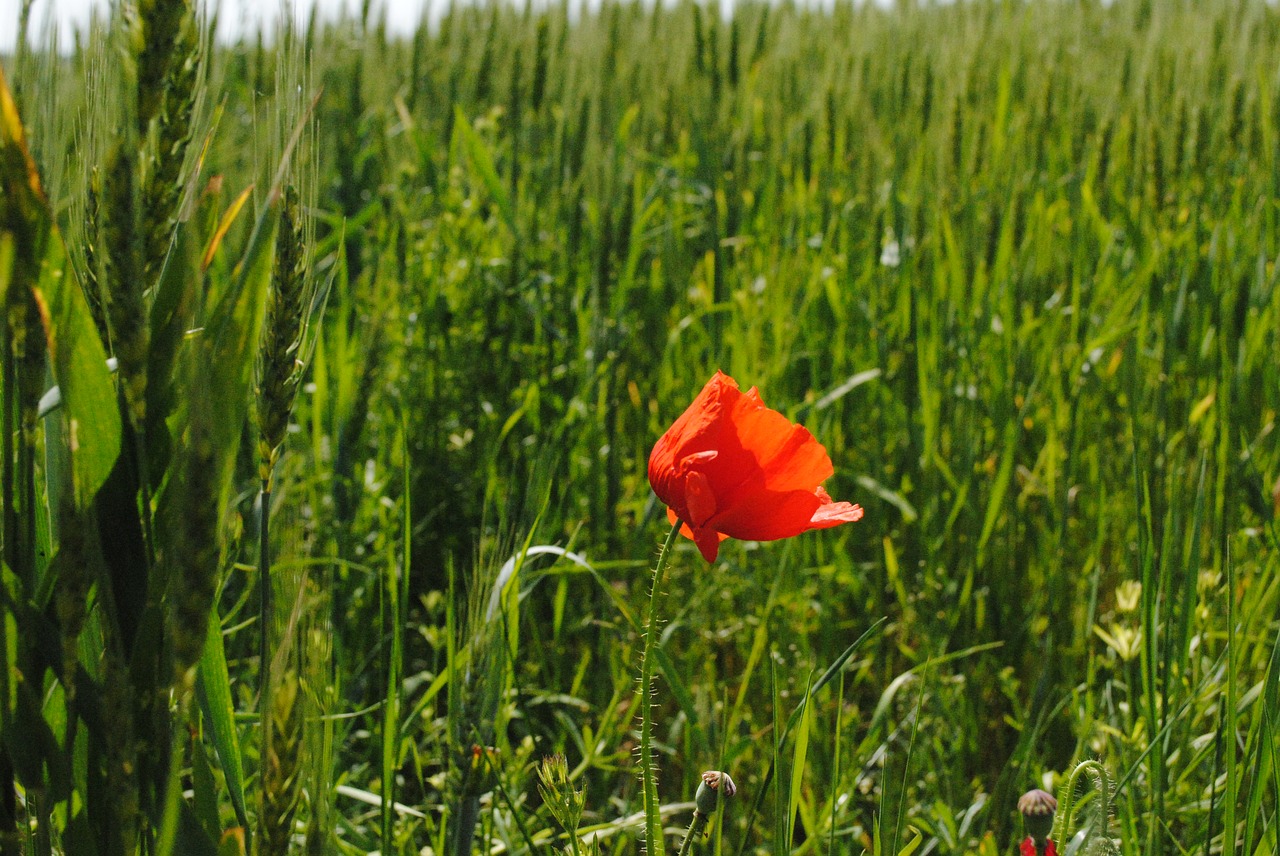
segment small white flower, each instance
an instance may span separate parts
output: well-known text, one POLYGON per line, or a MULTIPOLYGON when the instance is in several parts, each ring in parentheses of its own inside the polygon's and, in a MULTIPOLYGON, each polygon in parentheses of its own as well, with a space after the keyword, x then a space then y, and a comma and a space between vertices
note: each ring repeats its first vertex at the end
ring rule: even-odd
POLYGON ((899 266, 901 260, 900 245, 896 239, 891 239, 884 244, 880 258, 880 264, 885 267, 896 268, 899 266))

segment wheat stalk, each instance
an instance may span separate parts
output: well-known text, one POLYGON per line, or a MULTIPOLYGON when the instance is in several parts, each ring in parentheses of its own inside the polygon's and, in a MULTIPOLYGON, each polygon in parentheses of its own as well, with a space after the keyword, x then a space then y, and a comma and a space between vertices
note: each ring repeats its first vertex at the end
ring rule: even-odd
POLYGON ((264 712, 264 758, 260 808, 258 822, 258 838, 261 856, 287 853, 300 796, 300 783, 303 707, 299 681, 294 670, 290 669, 282 673, 271 694, 271 708, 264 712))
POLYGON ((145 423, 147 378, 146 369, 149 340, 137 227, 137 204, 135 190, 136 154, 123 144, 117 144, 108 160, 103 196, 103 236, 106 313, 112 348, 118 361, 122 389, 128 415, 135 428, 140 428, 145 423))

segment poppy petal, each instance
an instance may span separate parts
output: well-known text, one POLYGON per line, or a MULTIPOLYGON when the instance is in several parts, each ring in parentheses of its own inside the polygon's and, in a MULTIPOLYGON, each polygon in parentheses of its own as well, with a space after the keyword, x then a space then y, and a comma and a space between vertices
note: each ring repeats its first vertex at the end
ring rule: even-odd
POLYGON ((794 490, 811 490, 834 473, 833 465, 824 447, 804 427, 796 425, 776 448, 767 450, 762 447, 760 463, 765 472, 766 483, 771 489, 779 491, 794 490))
POLYGON ((689 522, 696 527, 701 526, 714 515, 717 507, 716 497, 712 491, 710 483, 705 473, 698 471, 688 472, 685 478, 685 500, 688 508, 689 522))
POLYGON ((732 505, 705 523, 728 536, 744 540, 768 541, 795 536, 811 528, 811 521, 820 504, 813 491, 795 491, 779 492, 766 489, 760 489, 736 497, 732 505))
POLYGON ((861 519, 862 508, 847 502, 834 502, 820 484, 834 473, 830 456, 810 432, 765 405, 754 387, 743 393, 732 378, 717 371, 690 405, 655 444, 648 462, 648 476, 655 493, 668 507, 668 518, 684 520, 681 533, 693 539, 706 560, 714 562, 720 541, 729 536, 749 540, 773 540, 861 519))
POLYGON ((689 468, 718 456, 716 440, 722 432, 726 402, 732 403, 740 395, 735 382, 718 371, 691 404, 659 439, 651 452, 648 463, 648 478, 656 493, 666 504, 678 507, 682 514, 686 511, 683 500, 684 474, 689 468))
POLYGON ((712 563, 716 560, 720 541, 724 540, 724 536, 712 529, 700 528, 694 530, 694 540, 703 557, 708 563, 712 563))
POLYGON ((864 512, 861 506, 847 502, 829 502, 821 505, 814 513, 810 523, 810 528, 817 529, 830 528, 848 522, 856 522, 863 517, 864 512))
MULTIPOLYGON (((682 522, 681 529, 681 535, 691 540, 696 540, 694 531, 689 524, 682 522)), ((674 509, 668 508, 667 513, 668 520, 673 526, 679 518, 674 509)), ((719 541, 727 540, 730 536, 717 532, 719 541)))
POLYGON ((718 371, 689 406, 666 431, 655 446, 650 458, 651 473, 656 463, 660 466, 675 466, 682 459, 693 453, 715 448, 713 444, 706 443, 705 438, 717 432, 717 423, 722 420, 726 406, 730 406, 741 395, 734 381, 726 375, 718 371))
POLYGON ((763 405, 756 388, 737 399, 728 418, 733 427, 737 443, 748 456, 754 470, 764 478, 763 486, 776 491, 803 490, 810 491, 835 472, 830 459, 822 445, 802 426, 791 423, 784 415, 763 405))

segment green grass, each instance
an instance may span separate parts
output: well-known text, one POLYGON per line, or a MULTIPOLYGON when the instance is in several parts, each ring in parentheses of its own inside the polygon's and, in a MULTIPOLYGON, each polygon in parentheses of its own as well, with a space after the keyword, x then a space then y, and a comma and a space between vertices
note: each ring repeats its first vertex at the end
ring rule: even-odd
MULTIPOLYGON (((667 574, 652 726, 663 824, 677 846, 702 769, 727 769, 739 788, 695 853, 1005 853, 1021 835, 1015 800, 1031 786, 1058 788, 1082 760, 1098 759, 1114 784, 1111 830, 1123 854, 1280 852, 1275 704, 1280 683, 1278 536, 1280 308, 1275 297, 1280 240, 1280 13, 1262 2, 972 3, 736 7, 731 17, 686 1, 666 9, 609 1, 597 12, 456 3, 409 39, 391 38, 376 14, 222 46, 190 29, 142 57, 120 17, 56 52, 50 35, 2 63, 17 108, 0 122, 4 469, 0 791, 15 780, 19 799, 0 805, 0 853, 215 853, 227 828, 258 829, 267 768, 258 716, 262 625, 274 626, 281 671, 299 679, 296 778, 293 850, 309 853, 636 852, 643 846, 635 699, 649 572, 667 521, 644 476, 648 449, 718 367, 812 430, 835 461, 829 493, 866 506, 863 522, 773 545, 726 542, 714 568, 681 540, 667 574), (255 366, 284 185, 301 193, 311 299, 297 398, 260 525, 255 366), (556 752, 585 803, 577 848, 542 801, 537 769, 556 752), (259 616, 260 531, 268 531, 274 598, 259 616), (46 197, 30 194, 19 120, 46 197), (34 404, 55 383, 63 406, 40 415, 34 404)), ((155 0, 152 33, 187 20, 185 2, 155 0)))

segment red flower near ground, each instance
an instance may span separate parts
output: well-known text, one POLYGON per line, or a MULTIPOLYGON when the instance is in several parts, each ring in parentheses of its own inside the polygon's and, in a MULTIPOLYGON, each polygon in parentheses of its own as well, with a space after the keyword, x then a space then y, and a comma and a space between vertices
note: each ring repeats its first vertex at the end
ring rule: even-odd
POLYGON ((1020 843, 1020 856, 1057 856, 1054 841, 1046 838, 1044 850, 1038 854, 1034 838, 1028 837, 1020 843))
POLYGON ((835 472, 825 448, 805 429, 763 404, 755 387, 743 394, 733 379, 718 371, 688 408, 663 435, 652 450, 648 465, 649 482, 657 495, 668 507, 668 518, 683 521, 682 534, 693 539, 707 562, 715 561, 720 540, 730 537, 746 540, 773 540, 794 536, 811 529, 829 528, 862 518, 862 507, 846 502, 834 502, 819 484, 835 472))

